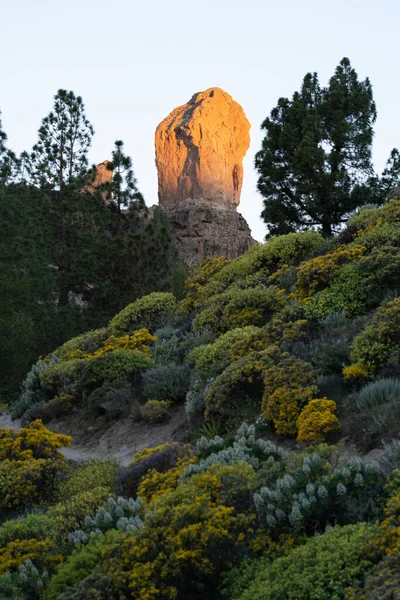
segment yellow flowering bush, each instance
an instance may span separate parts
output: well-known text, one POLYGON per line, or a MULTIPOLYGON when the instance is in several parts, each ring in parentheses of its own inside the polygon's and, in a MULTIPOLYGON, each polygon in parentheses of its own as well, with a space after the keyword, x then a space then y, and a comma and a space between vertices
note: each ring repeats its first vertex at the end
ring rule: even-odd
POLYGON ((297 420, 302 408, 312 399, 315 392, 315 380, 311 364, 284 353, 275 364, 268 367, 264 373, 264 389, 261 408, 264 414, 273 424, 279 434, 287 436, 295 436, 297 432, 297 420))
MULTIPOLYGON (((188 313, 190 312, 198 306, 202 304, 204 297, 205 286, 209 283, 215 273, 216 273, 232 261, 223 257, 218 257, 214 258, 206 258, 199 266, 192 269, 185 283, 185 298, 181 304, 181 311, 188 313)), ((207 288, 208 293, 210 293, 210 288, 207 288)))
POLYGON ((372 374, 370 366, 362 364, 356 363, 343 368, 343 377, 346 382, 353 384, 358 384, 363 383, 370 378, 372 374))
POLYGON ((140 407, 140 413, 143 419, 147 421, 160 423, 166 420, 168 415, 168 411, 173 401, 167 400, 150 400, 140 407))
POLYGON ((71 440, 69 436, 55 434, 46 429, 39 419, 28 426, 23 428, 16 432, 10 429, 0 429, 0 511, 21 509, 50 498, 56 485, 57 475, 67 470, 67 463, 58 449, 65 446, 69 446, 71 440))
POLYGON ((41 540, 33 539, 17 540, 10 541, 5 547, 0 547, 0 576, 7 571, 13 572, 17 570, 18 566, 30 560, 35 564, 42 567, 47 566, 53 566, 61 562, 63 559, 62 555, 56 553, 54 541, 47 539, 41 540))
POLYGON ((340 426, 339 421, 334 413, 337 407, 335 402, 324 397, 324 398, 311 400, 303 409, 299 415, 297 423, 298 431, 297 440, 301 442, 312 442, 323 441, 328 434, 338 430, 340 426))
POLYGON ((138 489, 138 495, 145 501, 149 503, 174 490, 177 486, 186 466, 197 461, 194 457, 189 457, 192 453, 189 449, 186 456, 178 459, 176 466, 171 468, 164 472, 157 471, 156 469, 151 469, 141 480, 138 489))
POLYGON ((353 246, 340 246, 334 251, 325 255, 319 256, 303 263, 299 266, 296 287, 297 294, 303 300, 309 299, 312 295, 328 286, 338 273, 342 265, 354 261, 359 260, 366 250, 365 246, 361 245, 353 246))
POLYGON ((101 348, 92 353, 87 353, 79 349, 74 350, 65 356, 65 360, 70 360, 81 359, 90 360, 104 355, 117 349, 130 350, 138 350, 146 354, 151 354, 148 345, 158 340, 156 337, 150 334, 148 330, 143 328, 134 332, 132 335, 127 335, 119 337, 112 335, 105 340, 101 348))

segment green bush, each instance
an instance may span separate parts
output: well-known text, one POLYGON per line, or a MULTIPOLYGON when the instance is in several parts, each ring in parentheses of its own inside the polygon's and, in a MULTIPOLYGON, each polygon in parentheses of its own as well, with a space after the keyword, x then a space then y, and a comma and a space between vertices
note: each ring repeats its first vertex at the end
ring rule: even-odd
POLYGON ((122 376, 129 377, 139 371, 150 368, 154 366, 154 361, 149 355, 137 350, 125 350, 121 348, 108 353, 103 356, 97 357, 87 362, 86 372, 83 378, 83 384, 90 387, 94 385, 98 385, 105 381, 112 381, 122 376))
POLYGON ((275 360, 279 354, 279 350, 276 346, 272 346, 260 352, 251 352, 242 358, 234 361, 212 382, 207 393, 205 400, 206 407, 205 416, 208 421, 219 416, 225 418, 234 415, 235 410, 248 404, 250 400, 256 401, 258 405, 262 394, 262 373, 269 366, 273 365, 275 360))
POLYGON ((76 468, 70 470, 66 478, 58 485, 57 492, 58 499, 62 502, 73 499, 77 495, 87 492, 91 492, 96 488, 108 489, 111 494, 115 478, 119 470, 119 464, 113 460, 101 459, 91 459, 86 461, 81 465, 76 468))
POLYGON ((89 331, 68 341, 53 352, 60 360, 67 360, 70 354, 71 354, 77 350, 79 350, 90 355, 100 348, 103 343, 110 335, 110 330, 106 328, 89 331))
POLYGON ((68 535, 74 531, 83 527, 85 522, 85 517, 93 513, 101 506, 106 506, 108 500, 110 496, 110 492, 108 488, 95 487, 91 490, 82 492, 77 494, 71 498, 64 499, 60 502, 49 509, 48 516, 56 522, 57 532, 57 541, 61 544, 66 544, 68 539, 68 535))
POLYGON ((400 553, 396 552, 394 555, 385 557, 382 561, 378 563, 372 571, 367 576, 363 585, 358 586, 351 596, 352 600, 397 600, 400 596, 400 581, 399 577, 400 569, 400 553))
POLYGON ((216 373, 220 372, 227 367, 234 352, 237 343, 244 343, 251 348, 251 344, 252 340, 259 340, 262 336, 262 329, 252 326, 235 328, 220 336, 214 343, 198 346, 190 353, 188 360, 194 363, 195 370, 212 371, 216 373))
POLYGON ((143 392, 146 398, 154 400, 161 400, 168 399, 180 401, 184 399, 190 384, 190 374, 188 365, 168 365, 147 370, 143 375, 143 392))
POLYGON ((351 357, 354 363, 367 365, 376 370, 388 363, 392 353, 399 350, 400 344, 400 296, 380 307, 372 319, 370 324, 356 337, 353 343, 351 353, 351 357))
POLYGON ((11 406, 11 415, 13 419, 19 418, 30 408, 36 404, 45 401, 46 397, 41 387, 41 383, 40 376, 45 370, 49 369, 58 362, 58 359, 53 355, 49 361, 39 360, 32 366, 23 383, 21 393, 18 399, 11 406))
POLYGON ((112 530, 101 536, 97 536, 93 538, 85 545, 74 550, 64 563, 60 565, 55 575, 52 576, 46 595, 46 600, 59 600, 61 596, 68 588, 72 588, 79 582, 86 578, 101 561, 104 551, 105 551, 121 543, 124 538, 124 534, 119 531, 112 530))
POLYGON ((171 293, 154 292, 141 298, 130 304, 121 311, 110 321, 109 326, 112 331, 116 333, 131 333, 137 329, 145 328, 152 332, 161 327, 166 325, 171 317, 175 314, 177 306, 175 296, 171 293))
POLYGON ((140 408, 140 413, 143 419, 150 422, 155 422, 160 423, 166 421, 168 417, 168 412, 172 401, 164 400, 150 400, 140 408))
POLYGON ((31 513, 27 515, 27 516, 7 521, 1 524, 0 529, 0 547, 5 547, 9 542, 17 540, 27 540, 35 538, 37 541, 55 537, 56 527, 55 520, 45 514, 31 513))
POLYGON ((344 312, 347 318, 352 318, 365 313, 368 296, 365 283, 365 279, 358 263, 351 263, 341 267, 339 274, 329 287, 311 296, 304 307, 306 316, 311 319, 323 319, 331 313, 340 312, 344 312))
POLYGON ((256 287, 241 289, 235 287, 218 295, 213 296, 203 309, 195 318, 193 324, 195 330, 199 331, 204 328, 208 328, 216 334, 220 334, 234 328, 250 326, 260 326, 266 323, 275 311, 283 307, 284 299, 278 287, 274 286, 265 287, 261 284, 256 287))
POLYGON ((340 600, 348 598, 347 588, 357 583, 372 566, 366 555, 366 542, 372 535, 374 528, 361 524, 334 528, 322 535, 311 539, 305 544, 291 551, 287 556, 278 558, 273 562, 264 559, 260 560, 251 585, 239 598, 239 600, 297 600, 301 599, 320 600, 340 600))
POLYGON ((88 361, 81 359, 77 359, 69 361, 61 361, 41 372, 40 377, 41 385, 49 398, 62 394, 62 393, 75 395, 79 393, 81 380, 87 368, 88 361))

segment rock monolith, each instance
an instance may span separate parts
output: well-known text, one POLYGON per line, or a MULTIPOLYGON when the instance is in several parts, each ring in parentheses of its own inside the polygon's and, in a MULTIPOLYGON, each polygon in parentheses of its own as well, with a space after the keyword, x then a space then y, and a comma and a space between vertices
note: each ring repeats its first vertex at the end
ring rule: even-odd
POLYGON ((189 199, 206 201, 215 206, 223 208, 235 208, 239 204, 243 178, 243 169, 242 162, 250 143, 250 124, 242 108, 230 95, 219 88, 211 88, 206 91, 194 94, 188 103, 174 109, 157 127, 155 139, 159 202, 161 209, 168 209, 189 199))
POLYGON ((207 256, 224 256, 235 258, 244 252, 254 243, 248 225, 243 217, 236 210, 239 204, 243 178, 242 162, 250 143, 250 124, 241 106, 220 88, 212 88, 194 95, 187 104, 177 107, 158 125, 155 136, 156 163, 158 174, 158 192, 160 208, 168 215, 181 257, 189 264, 199 263, 207 256))

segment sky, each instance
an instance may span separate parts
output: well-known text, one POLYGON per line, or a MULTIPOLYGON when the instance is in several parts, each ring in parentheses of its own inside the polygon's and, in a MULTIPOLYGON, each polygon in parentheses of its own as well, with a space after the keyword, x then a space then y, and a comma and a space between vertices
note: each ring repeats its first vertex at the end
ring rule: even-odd
POLYGON ((154 162, 154 133, 157 126, 174 108, 188 101, 194 93, 216 86, 221 87, 242 105, 251 125, 251 144, 244 161, 244 180, 239 210, 247 220, 256 239, 262 240, 266 231, 261 219, 262 199, 256 190, 257 174, 254 169, 254 155, 260 149, 262 137, 260 126, 281 96, 289 97, 299 88, 306 72, 317 71, 322 86, 326 84, 342 58, 347 55, 361 78, 370 77, 378 110, 373 153, 376 169, 381 172, 393 147, 400 147, 399 99, 400 95, 400 46, 399 42, 400 2, 393 0, 274 0, 91 0, 0 0, 0 107, 3 125, 9 139, 9 147, 15 151, 30 150, 36 140, 41 120, 52 109, 53 97, 59 88, 71 90, 84 98, 87 116, 96 129, 89 157, 91 163, 98 163, 109 158, 116 138, 124 140, 126 153, 132 157, 138 183, 148 205, 157 204, 157 175, 154 162))

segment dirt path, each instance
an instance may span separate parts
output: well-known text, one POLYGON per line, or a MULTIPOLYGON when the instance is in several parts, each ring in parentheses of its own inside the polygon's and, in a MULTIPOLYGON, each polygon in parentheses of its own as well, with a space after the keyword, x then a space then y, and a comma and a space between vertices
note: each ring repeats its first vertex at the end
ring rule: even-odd
MULTIPOLYGON (((67 459, 80 462, 93 458, 106 458, 115 460, 124 466, 129 464, 136 452, 148 447, 154 447, 164 443, 178 439, 185 421, 184 408, 180 406, 175 408, 170 421, 160 425, 153 425, 143 422, 136 422, 129 418, 107 424, 102 423, 101 426, 85 423, 81 415, 74 415, 70 418, 49 423, 45 426, 52 431, 72 436, 71 446, 60 450, 67 459)), ((9 414, 0 414, 0 428, 10 428, 17 430, 21 428, 21 424, 19 420, 12 421, 9 414)))

